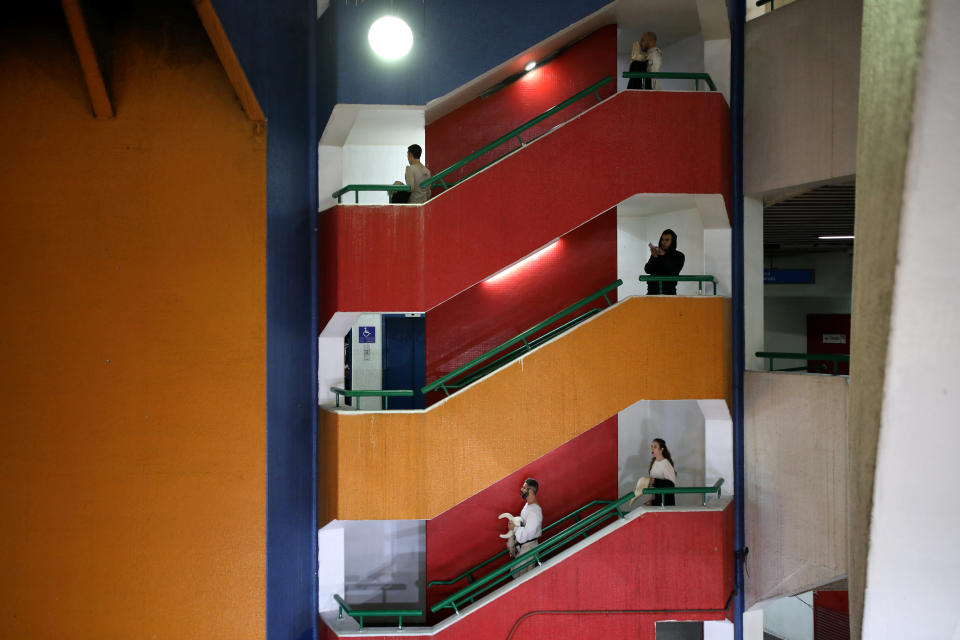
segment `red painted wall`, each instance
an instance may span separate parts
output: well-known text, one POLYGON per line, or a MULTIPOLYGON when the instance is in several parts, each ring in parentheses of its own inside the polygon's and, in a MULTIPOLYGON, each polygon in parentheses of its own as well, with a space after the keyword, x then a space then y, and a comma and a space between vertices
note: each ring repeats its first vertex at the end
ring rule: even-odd
MULTIPOLYGON (((426 126, 425 142, 430 168, 436 173, 607 76, 614 79, 599 90, 601 98, 610 97, 616 90, 617 56, 617 38, 616 25, 607 25, 569 48, 556 58, 486 98, 477 98, 426 126)), ((597 103, 596 98, 589 95, 525 132, 523 140, 530 140, 597 103)), ((514 139, 455 172, 452 177, 458 179, 519 147, 519 141, 514 139)))
MULTIPOLYGON (((426 380, 430 382, 448 373, 616 280, 617 266, 616 243, 616 210, 612 209, 575 229, 525 262, 491 280, 482 281, 426 313, 426 380)), ((547 327, 542 333, 562 324, 591 308, 608 306, 602 298, 547 327)), ((436 392, 427 396, 428 405, 442 398, 443 392, 436 392)), ((610 296, 612 302, 616 300, 615 293, 610 296)))
MULTIPOLYGON (((426 580, 450 579, 503 550, 505 541, 497 536, 506 530, 506 522, 496 517, 503 512, 518 514, 524 505, 518 490, 528 476, 536 478, 542 487, 538 495, 543 510, 545 526, 593 500, 608 500, 616 498, 618 481, 617 436, 618 417, 614 416, 527 465, 426 523, 426 580)), ((464 587, 465 583, 449 586, 438 586, 427 588, 428 607, 464 587)), ((504 563, 498 560, 489 570, 499 567, 504 563)), ((433 621, 445 615, 433 617, 433 621)))
POLYGON ((488 169, 418 207, 339 205, 320 214, 320 226, 333 225, 336 231, 336 243, 321 243, 321 253, 336 252, 322 260, 333 260, 338 285, 320 291, 321 327, 328 321, 331 311, 426 311, 637 193, 722 193, 729 204, 728 108, 719 92, 621 92, 488 169), (637 162, 640 157, 653 158, 648 162, 637 162))
POLYGON ((818 591, 814 592, 813 608, 814 612, 814 627, 813 634, 814 640, 850 640, 848 591, 818 591))
MULTIPOLYGON (((409 636, 445 640, 481 640, 487 638, 578 640, 585 638, 614 638, 655 640, 656 620, 717 620, 727 618, 733 586, 733 506, 731 501, 723 511, 655 512, 639 517, 562 562, 549 566, 505 595, 468 614, 433 636, 409 636)), ((320 637, 336 637, 324 624, 320 637)))

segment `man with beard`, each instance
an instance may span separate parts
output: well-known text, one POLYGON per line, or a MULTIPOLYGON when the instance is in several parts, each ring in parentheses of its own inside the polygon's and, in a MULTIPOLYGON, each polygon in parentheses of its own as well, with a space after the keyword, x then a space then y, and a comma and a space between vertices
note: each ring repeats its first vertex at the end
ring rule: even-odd
MULTIPOLYGON (((522 509, 520 515, 523 525, 515 528, 511 521, 508 526, 514 531, 518 557, 537 546, 541 533, 543 517, 541 508, 537 500, 537 495, 539 488, 538 482, 532 478, 528 478, 521 487, 521 497, 527 502, 522 509)), ((516 578, 530 570, 535 566, 535 561, 531 560, 530 564, 515 572, 512 577, 516 578)))

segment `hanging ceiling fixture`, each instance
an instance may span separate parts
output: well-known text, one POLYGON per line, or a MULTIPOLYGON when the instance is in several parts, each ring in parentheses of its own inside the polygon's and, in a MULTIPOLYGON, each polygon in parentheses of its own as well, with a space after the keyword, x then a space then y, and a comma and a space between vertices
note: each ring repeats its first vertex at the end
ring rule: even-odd
POLYGON ((368 40, 371 47, 378 56, 388 61, 395 61, 405 56, 411 50, 413 42, 413 34, 406 22, 399 18, 392 16, 385 16, 376 20, 371 26, 368 33, 368 40))

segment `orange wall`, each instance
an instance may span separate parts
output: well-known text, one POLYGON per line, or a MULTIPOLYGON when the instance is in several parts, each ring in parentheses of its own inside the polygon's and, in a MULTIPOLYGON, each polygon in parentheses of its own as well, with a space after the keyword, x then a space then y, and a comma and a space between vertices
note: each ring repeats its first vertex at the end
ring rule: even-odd
POLYGON ((243 114, 189 3, 181 17, 149 16, 135 27, 121 21, 112 42, 113 66, 107 70, 117 118, 95 121, 61 12, 42 25, 3 24, 0 35, 0 117, 6 125, 0 152, 0 229, 2 378, 0 382, 0 577, 1 638, 263 638, 265 622, 265 137, 243 114))
POLYGON ((428 519, 437 515, 641 399, 655 400, 728 398, 730 390, 729 300, 716 297, 632 297, 476 384, 423 412, 359 412, 322 410, 320 414, 320 503, 318 518, 320 526, 332 519, 428 519))

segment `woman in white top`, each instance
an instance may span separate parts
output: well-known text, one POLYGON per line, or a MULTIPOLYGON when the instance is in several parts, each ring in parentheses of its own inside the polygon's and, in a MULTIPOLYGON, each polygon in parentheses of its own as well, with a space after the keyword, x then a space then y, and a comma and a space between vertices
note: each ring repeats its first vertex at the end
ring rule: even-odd
MULTIPOLYGON (((648 475, 651 479, 651 487, 675 487, 677 479, 675 468, 669 451, 664 440, 656 437, 651 444, 651 451, 652 457, 648 471, 648 475)), ((675 506, 675 495, 664 495, 663 506, 675 506)), ((656 495, 652 504, 654 506, 661 506, 661 495, 656 495)))

